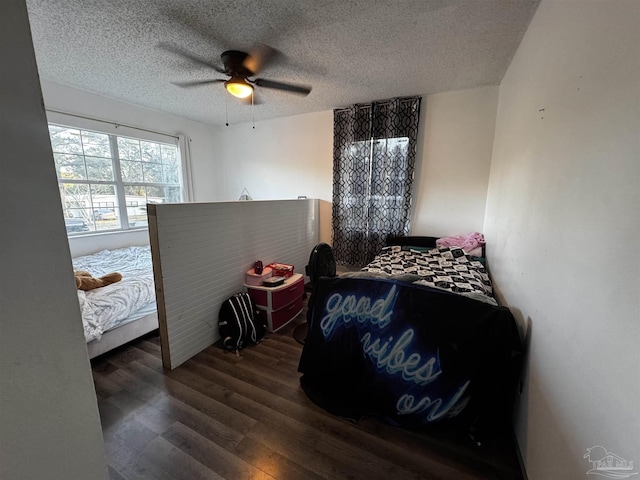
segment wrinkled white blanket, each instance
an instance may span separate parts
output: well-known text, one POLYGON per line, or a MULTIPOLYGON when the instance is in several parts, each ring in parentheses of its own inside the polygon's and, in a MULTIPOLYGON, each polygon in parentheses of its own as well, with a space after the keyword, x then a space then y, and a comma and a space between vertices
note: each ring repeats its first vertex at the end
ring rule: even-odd
POLYGON ((78 290, 78 296, 83 322, 85 337, 87 342, 100 338, 103 333, 117 326, 138 310, 155 301, 154 283, 150 247, 146 246, 136 246, 119 249, 102 251, 95 254, 73 258, 73 270, 84 270, 97 277, 113 272, 120 272, 123 277, 121 281, 107 286, 88 291, 78 290))

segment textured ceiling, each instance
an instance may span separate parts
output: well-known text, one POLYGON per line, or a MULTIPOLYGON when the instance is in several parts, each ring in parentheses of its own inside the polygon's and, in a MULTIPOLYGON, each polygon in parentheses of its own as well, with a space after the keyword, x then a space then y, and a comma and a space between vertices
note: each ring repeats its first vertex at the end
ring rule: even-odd
POLYGON ((53 81, 135 104, 216 125, 224 125, 226 108, 231 124, 259 120, 325 110, 356 103, 399 96, 436 93, 499 83, 531 19, 539 0, 127 0, 27 0, 34 44, 41 77, 53 81), (171 82, 224 78, 221 74, 157 47, 162 42, 168 42, 219 65, 221 52, 228 49, 248 50, 258 41, 278 49, 283 55, 257 76, 264 78, 313 86, 312 92, 305 97, 257 87, 257 97, 262 103, 252 109, 225 93, 222 83, 184 89, 171 82))

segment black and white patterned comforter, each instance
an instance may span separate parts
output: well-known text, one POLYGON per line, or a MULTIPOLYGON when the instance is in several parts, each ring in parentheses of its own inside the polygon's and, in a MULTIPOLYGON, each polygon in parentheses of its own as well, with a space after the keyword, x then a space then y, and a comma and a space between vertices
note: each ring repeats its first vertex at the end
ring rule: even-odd
POLYGON ((102 251, 95 254, 73 258, 73 269, 87 271, 95 277, 99 277, 112 272, 118 272, 122 274, 122 280, 108 286, 88 291, 77 290, 86 342, 100 338, 103 333, 126 322, 141 309, 149 310, 149 304, 155 304, 155 293, 151 254, 149 246, 133 246, 120 249, 102 251))
POLYGON ((395 276, 404 275, 419 276, 413 283, 445 290, 493 305, 498 305, 493 297, 491 282, 484 265, 473 257, 467 256, 461 248, 442 247, 424 251, 411 249, 405 250, 398 246, 384 247, 380 254, 362 270, 371 273, 395 276))

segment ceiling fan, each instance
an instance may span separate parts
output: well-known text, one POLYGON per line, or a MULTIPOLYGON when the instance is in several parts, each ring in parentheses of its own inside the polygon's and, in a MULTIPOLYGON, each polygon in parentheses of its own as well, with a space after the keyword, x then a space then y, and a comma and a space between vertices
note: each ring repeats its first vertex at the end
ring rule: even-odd
POLYGON ((163 42, 158 45, 162 49, 186 58, 196 63, 207 66, 215 71, 228 77, 215 79, 181 82, 173 82, 174 84, 184 88, 216 83, 223 83, 226 90, 232 95, 242 99, 246 99, 254 94, 254 87, 268 88, 306 96, 311 92, 311 87, 254 77, 279 55, 278 51, 264 44, 258 44, 248 53, 236 50, 226 50, 221 55, 222 67, 193 54, 175 45, 163 42))

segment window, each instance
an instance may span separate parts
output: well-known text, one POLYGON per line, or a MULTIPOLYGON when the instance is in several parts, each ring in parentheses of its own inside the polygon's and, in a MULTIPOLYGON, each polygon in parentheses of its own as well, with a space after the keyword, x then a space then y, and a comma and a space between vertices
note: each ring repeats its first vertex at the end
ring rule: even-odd
MULTIPOLYGON (((365 141, 356 141, 345 146, 341 154, 344 158, 348 158, 351 162, 349 178, 344 187, 344 195, 340 200, 343 205, 348 206, 361 205, 374 216, 384 218, 392 215, 392 210, 403 205, 408 188, 407 184, 409 148, 409 138, 405 137, 395 138, 372 139, 365 141), (377 154, 376 162, 372 161, 373 151, 377 154)), ((350 216, 347 221, 358 221, 354 216, 350 216)), ((365 224, 362 229, 366 230, 372 228, 365 224)), ((370 218, 368 213, 364 218, 370 218)))
POLYGON ((357 105, 347 108, 334 110, 334 144, 332 220, 334 253, 337 263, 358 266, 368 264, 385 244, 387 236, 407 235, 409 226, 421 97, 408 97, 357 105))
POLYGON ((70 236, 99 232, 126 230, 147 227, 146 204, 173 203, 183 201, 180 155, 176 144, 165 143, 54 124, 48 124, 67 231, 70 236))

